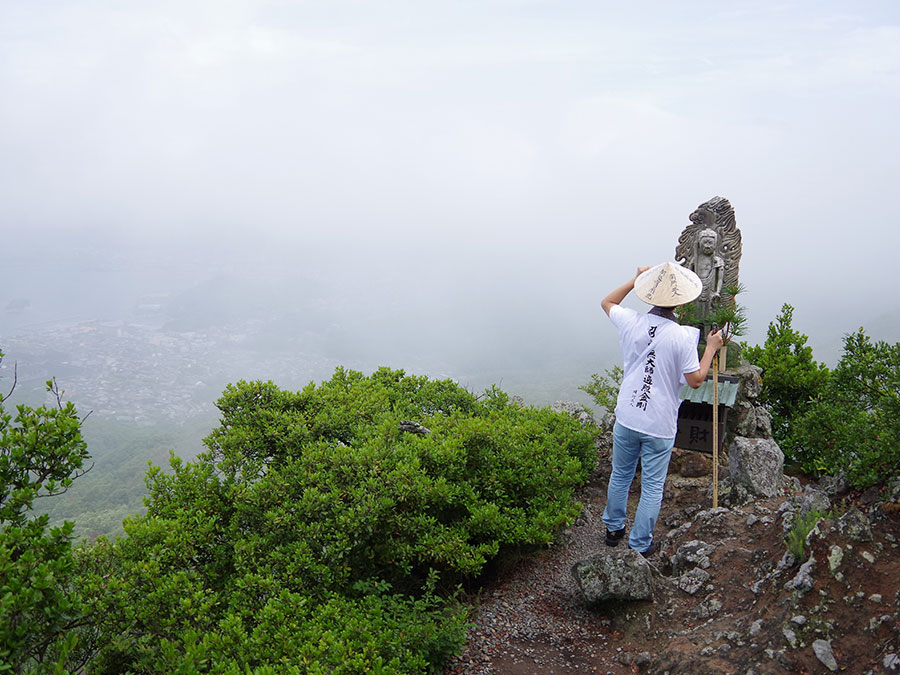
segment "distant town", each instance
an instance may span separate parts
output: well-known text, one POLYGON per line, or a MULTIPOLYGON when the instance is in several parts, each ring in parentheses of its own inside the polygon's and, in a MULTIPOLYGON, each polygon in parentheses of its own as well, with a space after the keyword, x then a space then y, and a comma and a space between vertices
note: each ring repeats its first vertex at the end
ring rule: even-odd
POLYGON ((214 413, 214 403, 227 383, 243 379, 273 379, 281 386, 300 388, 312 380, 329 376, 335 365, 326 358, 312 354, 277 350, 264 354, 247 346, 265 330, 265 321, 251 320, 241 325, 210 328, 200 331, 176 331, 163 328, 158 322, 133 320, 83 320, 39 325, 12 336, 4 336, 2 348, 6 356, 0 368, 0 387, 6 392, 16 378, 17 397, 35 403, 47 380, 54 376, 66 399, 76 404, 80 414, 86 413, 120 421, 140 423, 166 422, 178 424, 200 415, 207 416, 214 413))

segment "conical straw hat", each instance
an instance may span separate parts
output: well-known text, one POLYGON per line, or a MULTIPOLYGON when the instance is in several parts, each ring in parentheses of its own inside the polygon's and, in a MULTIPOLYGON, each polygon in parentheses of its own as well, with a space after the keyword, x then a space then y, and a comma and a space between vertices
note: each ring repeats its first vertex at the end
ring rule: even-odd
POLYGON ((702 283, 699 277, 692 271, 674 262, 666 262, 653 267, 639 275, 635 281, 634 289, 638 297, 643 301, 654 306, 665 307, 672 307, 688 303, 697 298, 702 290, 702 283))

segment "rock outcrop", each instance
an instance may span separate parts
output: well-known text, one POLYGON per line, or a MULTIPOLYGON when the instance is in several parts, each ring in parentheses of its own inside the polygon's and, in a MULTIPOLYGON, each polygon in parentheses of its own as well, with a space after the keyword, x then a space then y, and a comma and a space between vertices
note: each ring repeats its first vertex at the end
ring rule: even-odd
POLYGON ((581 592, 586 602, 591 603, 613 600, 647 600, 652 598, 654 584, 652 568, 640 553, 626 547, 605 550, 575 564, 572 571, 581 592))
POLYGON ((753 496, 761 498, 770 498, 776 496, 782 487, 783 477, 784 455, 774 440, 762 438, 749 438, 740 436, 734 439, 728 451, 729 463, 729 476, 732 483, 743 487, 753 496))

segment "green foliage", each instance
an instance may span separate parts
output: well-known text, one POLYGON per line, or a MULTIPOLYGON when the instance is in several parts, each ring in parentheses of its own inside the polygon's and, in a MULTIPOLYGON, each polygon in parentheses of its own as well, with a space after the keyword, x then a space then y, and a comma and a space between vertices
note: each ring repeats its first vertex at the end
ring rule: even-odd
POLYGON ((589 475, 595 456, 592 436, 567 415, 515 406, 496 388, 477 398, 455 384, 382 368, 370 376, 338 368, 330 381, 295 392, 282 391, 270 382, 240 382, 227 388, 218 402, 222 422, 206 439, 207 450, 193 463, 171 457, 169 474, 154 466, 148 473, 147 514, 125 522, 126 536, 113 542, 103 539, 81 552, 82 586, 94 604, 100 650, 93 665, 103 672, 209 672, 396 673, 435 672, 464 639, 465 612, 453 599, 458 584, 481 573, 487 561, 508 548, 545 544, 578 513, 572 490, 589 475), (399 422, 410 419, 432 430, 426 435, 401 432, 399 422))
POLYGON ((68 489, 88 456, 80 431, 81 423, 72 404, 63 404, 55 380, 47 381, 47 389, 57 400, 56 407, 18 405, 15 417, 5 411, 0 400, 0 672, 50 672, 56 665, 77 664, 79 653, 75 631, 84 616, 81 598, 71 582, 75 570, 71 545, 72 523, 50 528, 47 515, 36 516, 31 509, 36 499, 59 494, 68 489))
POLYGON ((624 373, 621 366, 616 365, 611 369, 606 369, 604 377, 594 372, 590 377, 590 381, 586 384, 578 388, 589 394, 596 404, 610 412, 614 411, 616 406, 619 387, 624 373))
POLYGON ((803 461, 802 452, 795 437, 794 421, 808 410, 813 401, 824 389, 829 378, 829 370, 825 365, 814 360, 811 347, 806 345, 807 337, 792 328, 793 306, 784 304, 780 313, 768 328, 766 342, 761 346, 752 346, 742 343, 745 359, 762 369, 763 386, 758 401, 771 412, 773 435, 789 459, 803 461))
POLYGON ((745 307, 736 301, 736 296, 746 291, 742 285, 738 284, 723 289, 723 302, 716 307, 706 321, 710 325, 718 325, 722 330, 723 344, 728 345, 734 337, 739 337, 745 333, 747 320, 745 307))
POLYGON ((900 470, 900 343, 891 344, 881 341, 873 343, 861 329, 845 337, 843 355, 818 397, 807 406, 802 415, 794 420, 794 439, 796 450, 806 470, 822 473, 846 472, 851 485, 862 488, 897 475, 900 470))
POLYGON ((788 551, 793 555, 796 560, 801 560, 806 557, 807 547, 807 539, 809 534, 820 520, 834 518, 834 511, 828 511, 824 512, 814 509, 805 513, 797 514, 791 527, 787 534, 785 541, 788 551))
POLYGON ((702 317, 695 301, 676 307, 675 311, 679 321, 682 325, 707 326, 718 325, 722 330, 723 344, 728 345, 733 338, 743 335, 746 330, 747 319, 745 307, 736 301, 736 296, 746 291, 742 284, 735 284, 723 288, 721 301, 708 316, 702 317))

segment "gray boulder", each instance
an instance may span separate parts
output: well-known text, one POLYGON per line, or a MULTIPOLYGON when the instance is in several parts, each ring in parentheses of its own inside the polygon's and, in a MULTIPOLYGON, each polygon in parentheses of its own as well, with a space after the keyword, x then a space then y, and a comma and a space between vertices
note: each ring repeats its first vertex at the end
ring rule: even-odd
POLYGON ((873 541, 873 534, 871 522, 868 516, 856 508, 852 508, 837 520, 837 529, 843 537, 852 541, 865 542, 873 541))
POLYGON ((739 367, 728 369, 729 374, 734 375, 740 378, 738 393, 738 400, 756 399, 762 391, 762 379, 761 375, 762 371, 760 367, 751 365, 746 363, 739 367))
POLYGON ((888 481, 886 500, 892 502, 900 502, 900 476, 897 476, 888 481))
POLYGON ((741 436, 757 438, 771 438, 771 414, 764 407, 755 405, 749 401, 744 400, 735 404, 732 414, 729 418, 729 426, 735 436, 741 436), (734 420, 732 423, 732 415, 734 420))
POLYGON ((563 412, 577 419, 582 426, 590 425, 591 426, 597 426, 597 422, 588 410, 584 406, 579 403, 570 401, 556 401, 550 408, 556 412, 563 412))
POLYGON ((599 553, 575 564, 572 569, 573 576, 586 602, 591 603, 612 600, 644 600, 651 599, 654 586, 652 568, 646 559, 639 553, 629 548, 623 550, 615 549, 599 553))
POLYGON ((809 559, 801 566, 795 577, 785 584, 785 589, 791 591, 796 591, 802 594, 812 589, 814 585, 812 574, 816 562, 814 556, 810 555, 809 559))
POLYGON ((729 369, 729 374, 738 376, 739 380, 737 395, 731 412, 728 417, 728 439, 741 436, 751 438, 771 438, 771 415, 765 408, 757 404, 757 398, 761 391, 762 383, 760 367, 745 364, 737 368, 729 369))
POLYGON ((730 479, 736 485, 742 486, 757 497, 770 498, 777 495, 782 485, 783 475, 784 455, 774 440, 761 438, 749 438, 740 436, 735 438, 729 449, 729 459, 730 479))
POLYGON ((818 483, 821 490, 831 497, 837 497, 847 492, 849 488, 846 473, 840 473, 834 476, 825 476, 821 477, 818 483))
POLYGON ((831 508, 831 501, 826 492, 811 486, 806 486, 803 492, 796 500, 798 512, 800 516, 805 516, 812 512, 816 512, 824 515, 828 513, 831 508))

